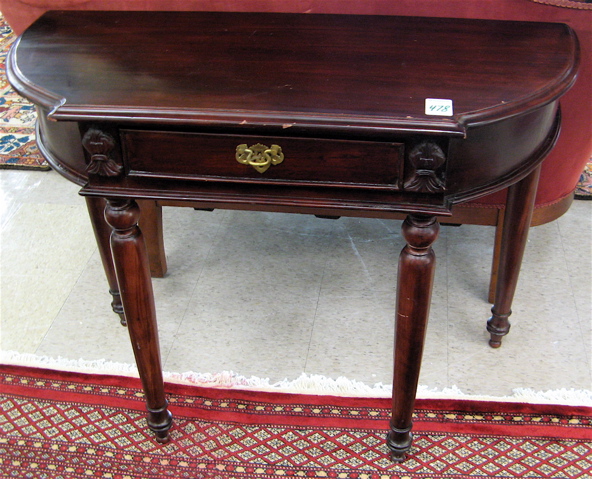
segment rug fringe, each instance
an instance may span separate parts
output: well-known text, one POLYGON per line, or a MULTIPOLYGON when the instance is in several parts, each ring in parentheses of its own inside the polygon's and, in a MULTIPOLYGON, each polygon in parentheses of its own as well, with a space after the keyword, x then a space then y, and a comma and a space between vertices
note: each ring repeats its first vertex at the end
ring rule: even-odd
POLYGON ((69 359, 58 356, 57 358, 46 356, 41 356, 30 353, 20 353, 15 351, 3 350, 0 353, 0 363, 6 364, 54 369, 76 372, 121 375, 138 377, 137 367, 131 364, 108 361, 104 359, 96 360, 86 360, 82 359, 76 360, 69 359))
MULTIPOLYGON (((380 383, 370 385, 343 377, 329 378, 325 376, 303 373, 294 380, 285 379, 277 382, 271 382, 268 378, 246 377, 232 371, 224 371, 216 374, 189 372, 182 373, 164 372, 165 381, 170 382, 212 388, 237 389, 315 395, 325 395, 359 397, 391 397, 391 385, 380 383)), ((483 401, 497 401, 542 404, 555 404, 579 406, 592 406, 592 391, 571 389, 539 391, 529 388, 518 388, 513 390, 513 395, 504 397, 467 394, 455 386, 441 389, 420 385, 417 394, 417 398, 444 399, 459 399, 483 401)), ((0 363, 24 366, 38 367, 84 373, 107 374, 138 377, 137 369, 135 365, 104 360, 73 360, 60 357, 56 358, 12 351, 0 351, 0 363)))

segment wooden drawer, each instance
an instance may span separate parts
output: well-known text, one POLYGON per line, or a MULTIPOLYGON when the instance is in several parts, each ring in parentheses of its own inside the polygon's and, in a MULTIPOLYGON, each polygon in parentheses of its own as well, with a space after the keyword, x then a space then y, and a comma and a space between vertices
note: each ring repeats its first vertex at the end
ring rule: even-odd
POLYGON ((137 130, 121 130, 121 134, 126 171, 129 176, 144 176, 211 181, 288 184, 307 184, 348 187, 370 187, 392 189, 399 189, 403 172, 404 148, 402 143, 370 142, 280 137, 262 137, 137 130))

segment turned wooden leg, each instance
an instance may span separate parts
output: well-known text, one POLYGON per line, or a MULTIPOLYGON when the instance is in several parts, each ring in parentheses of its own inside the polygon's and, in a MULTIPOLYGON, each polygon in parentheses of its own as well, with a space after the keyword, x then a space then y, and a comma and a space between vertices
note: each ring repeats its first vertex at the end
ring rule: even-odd
POLYGON ((163 235, 162 214, 162 207, 155 200, 138 200, 137 202, 141 211, 140 221, 139 225, 144 235, 148 254, 151 276, 159 278, 164 277, 167 271, 167 266, 163 235))
POLYGON ((112 297, 112 301, 111 305, 114 312, 119 315, 120 323, 125 326, 126 321, 121 300, 115 272, 110 244, 111 231, 111 227, 106 223, 104 215, 106 203, 105 199, 93 197, 86 197, 86 202, 91 222, 109 287, 109 292, 112 297))
POLYGON ((413 413, 431 299, 431 295, 435 270, 435 255, 431 246, 438 236, 439 226, 437 218, 417 215, 409 215, 403 224, 402 231, 407 243, 401 253, 399 261, 395 342, 394 356, 393 401, 392 417, 387 442, 393 461, 400 462, 404 460, 406 452, 410 449, 412 440, 411 430, 413 413))
POLYGON ((493 251, 492 265, 490 279, 488 294, 488 302, 492 304, 495 302, 495 293, 497 282, 499 268, 502 239, 504 227, 503 226, 505 209, 499 210, 495 230, 494 250, 493 251))
POLYGON ((531 222, 540 171, 539 167, 522 180, 509 188, 504 218, 502 238, 494 304, 491 310, 492 316, 487 323, 487 330, 490 334, 489 345, 495 349, 501 346, 502 337, 508 333, 510 328, 510 323, 508 319, 511 314, 511 306, 516 289, 529 229, 531 222))
POLYGON ((168 432, 172 423, 172 416, 167 407, 160 358, 159 343, 154 301, 146 248, 141 231, 137 225, 140 214, 139 208, 134 200, 108 199, 105 211, 105 217, 108 223, 112 227, 111 246, 115 268, 133 350, 146 398, 148 413, 148 425, 156 434, 157 441, 163 443, 169 440, 168 432))

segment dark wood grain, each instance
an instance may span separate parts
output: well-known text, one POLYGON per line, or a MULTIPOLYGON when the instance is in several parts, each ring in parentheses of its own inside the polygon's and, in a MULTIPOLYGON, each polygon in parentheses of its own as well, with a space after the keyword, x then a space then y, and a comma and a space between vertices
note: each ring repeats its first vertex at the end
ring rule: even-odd
POLYGON ((111 304, 113 311, 119 316, 121 325, 126 325, 126 322, 114 265, 110 242, 112 230, 105 220, 104 215, 106 204, 105 198, 87 197, 86 202, 89 215, 102 263, 107 279, 110 293, 112 297, 112 302, 111 304))
MULTIPOLYGON (((407 244, 400 256, 392 418, 388 442, 394 460, 401 460, 411 445, 411 422, 436 262, 431 247, 438 234, 437 216, 452 216, 452 206, 513 185, 505 218, 496 300, 489 328, 497 336, 505 332, 531 215, 538 167, 553 146, 561 124, 559 99, 574 82, 579 62, 578 40, 568 26, 559 24, 365 16, 182 12, 73 12, 46 13, 15 43, 7 59, 7 75, 13 86, 39 108, 38 144, 56 171, 82 186, 81 193, 90 198, 108 198, 105 215, 110 226, 113 265, 148 406, 148 423, 161 442, 167 440, 171 421, 164 394, 148 256, 140 228, 136 199, 145 201, 147 231, 157 244, 152 263, 165 267, 157 201, 176 205, 315 214, 330 217, 343 215, 394 218, 409 212, 403 231, 407 244), (280 145, 286 157, 263 172, 237 161, 237 140, 243 145, 280 145), (452 99, 453 116, 426 115, 425 98, 452 99)), ((97 207, 104 200, 89 201, 94 222, 100 223, 97 207)), ((95 224, 106 258, 105 225, 95 224)))
POLYGON ((413 412, 431 300, 431 296, 435 272, 436 260, 432 245, 439 235, 439 225, 436 217, 409 215, 403 223, 402 232, 407 244, 402 250, 399 260, 394 358, 393 389, 393 409, 387 443, 394 461, 401 462, 411 447, 412 438, 411 433, 413 412))
MULTIPOLYGON (((185 199, 241 208, 242 202, 262 208, 317 208, 320 215, 335 207, 342 214, 388 215, 402 210, 442 215, 450 214, 451 206, 504 188, 531 171, 552 146, 557 130, 557 99, 574 81, 579 59, 577 39, 568 26, 557 24, 364 16, 175 12, 48 12, 25 33, 9 54, 7 72, 12 85, 41 108, 39 133, 41 148, 54 167, 85 186, 85 194, 107 196, 120 192, 138 197, 170 200, 181 194, 185 199), (213 193, 210 181, 165 183, 166 168, 155 178, 122 176, 118 182, 92 179, 88 184, 89 158, 71 148, 80 143, 79 132, 66 126, 77 120, 85 133, 103 121, 117 121, 122 127, 167 128, 180 135, 233 133, 249 144, 287 137, 311 152, 307 139, 334 141, 376 141, 376 152, 363 160, 369 181, 355 173, 342 180, 352 187, 352 175, 361 185, 390 183, 392 176, 380 151, 391 143, 403 143, 407 152, 421 140, 440 142, 448 161, 442 167, 443 188, 420 203, 418 195, 407 196, 406 191, 383 193, 364 188, 364 193, 324 192, 321 180, 344 176, 346 162, 337 160, 353 153, 345 148, 318 148, 315 187, 295 188, 304 171, 290 173, 291 162, 273 170, 276 177, 288 180, 287 188, 261 193, 257 187, 225 185, 213 193), (427 97, 451 99, 454 105, 453 117, 426 116, 423 105, 427 97), (158 35, 160 25, 175 25, 175 35, 158 35), (430 136, 412 140, 411 135, 430 136)), ((112 132, 116 144, 113 152, 123 168, 134 173, 136 158, 126 158, 122 148, 142 148, 112 132)), ((192 172, 201 149, 194 148, 174 168, 192 172)), ((258 176, 251 173, 242 177, 247 182, 258 176)))
POLYGON ((111 116, 136 120, 185 121, 239 125, 270 125, 300 129, 307 125, 335 129, 391 130, 397 128, 462 131, 469 125, 494 120, 555 99, 572 82, 576 45, 574 33, 565 25, 516 22, 503 22, 373 16, 174 12, 77 12, 48 12, 25 33, 18 47, 20 72, 30 83, 22 88, 47 92, 47 98, 37 98, 58 119, 104 118, 111 116), (424 98, 448 98, 454 100, 455 118, 428 117, 424 113, 424 98), (174 35, 162 34, 162 25, 174 25, 174 35))
POLYGON ((404 145, 400 143, 313 139, 296 139, 288 137, 255 137, 251 135, 210 135, 190 133, 125 130, 121 134, 130 176, 148 176, 164 178, 257 183, 327 185, 371 188, 398 189, 403 174, 404 160, 404 145), (279 145, 285 158, 280 165, 271 167, 262 174, 249 165, 240 164, 236 159, 236 147, 241 144, 251 146, 256 144, 279 145), (381 158, 379 163, 371 162, 368 158, 381 158))
POLYGON ((167 407, 168 403, 165 396, 160 356, 159 341, 153 292, 146 249, 141 231, 137 225, 141 213, 135 201, 126 199, 107 199, 105 218, 112 229, 111 244, 115 269, 124 311, 134 355, 145 393, 148 412, 148 425, 156 434, 156 439, 163 444, 169 440, 168 432, 172 423, 172 416, 167 407))
POLYGON ((503 236, 501 240, 500 263, 496 285, 494 305, 492 309, 492 316, 487 323, 487 329, 490 333, 490 339, 489 344, 494 348, 500 347, 503 336, 509 332, 510 326, 509 317, 511 313, 511 306, 518 281, 523 256, 525 249, 532 217, 536 192, 540 173, 540 166, 523 180, 511 186, 508 191, 507 207, 504 217, 503 236))
POLYGON ((162 206, 155 201, 147 200, 137 200, 141 213, 139 225, 146 239, 146 244, 151 275, 154 278, 161 278, 165 276, 167 272, 167 264, 164 241, 164 234, 162 218, 162 206))

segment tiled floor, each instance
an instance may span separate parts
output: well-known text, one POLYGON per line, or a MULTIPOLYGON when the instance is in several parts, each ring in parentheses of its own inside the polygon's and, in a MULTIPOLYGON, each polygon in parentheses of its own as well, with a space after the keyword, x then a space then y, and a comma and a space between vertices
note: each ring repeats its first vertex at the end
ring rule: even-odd
MULTIPOLYGON (((335 378, 341 376, 369 383, 390 383, 397 256, 403 244, 398 221, 354 219, 324 220, 309 216, 225 211, 199 212, 186 208, 164 210, 165 234, 169 271, 167 278, 154 280, 164 370, 173 371, 219 372, 224 370, 276 380, 296 378, 303 372, 335 378)), ((542 390, 568 388, 592 390, 591 345, 592 202, 576 201, 568 214, 553 223, 532 229, 514 306, 513 327, 500 350, 489 349, 484 326, 491 306, 485 301, 492 252, 493 228, 476 226, 443 227, 435 247, 438 263, 432 309, 420 384, 443 389, 454 385, 469 394, 504 396, 521 387, 542 390)), ((1 171, 1 349, 58 357, 133 362, 126 331, 109 308, 110 298, 82 198, 77 196, 77 187, 52 172, 1 171)))

